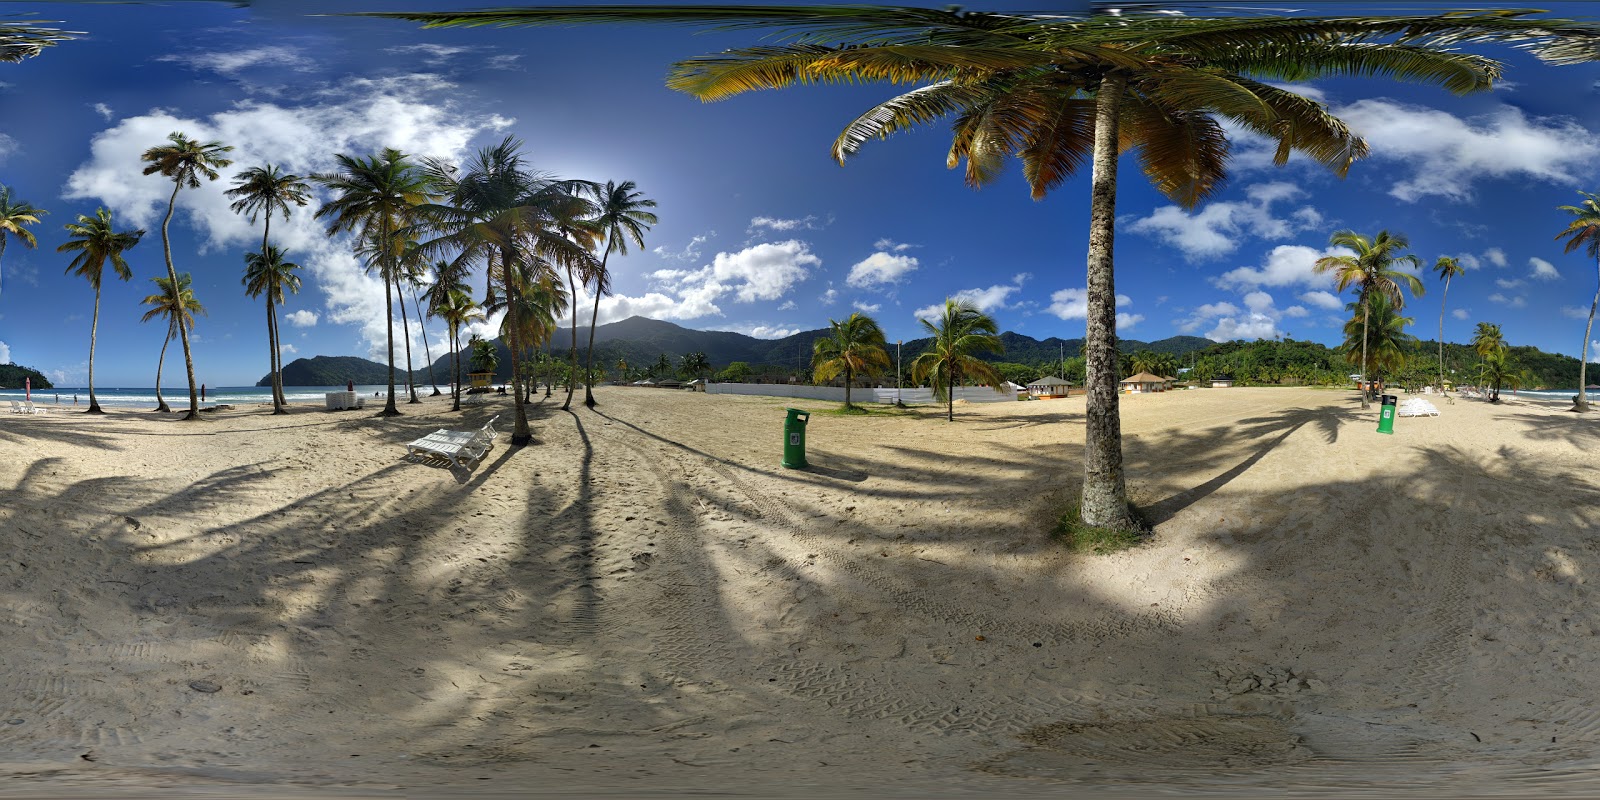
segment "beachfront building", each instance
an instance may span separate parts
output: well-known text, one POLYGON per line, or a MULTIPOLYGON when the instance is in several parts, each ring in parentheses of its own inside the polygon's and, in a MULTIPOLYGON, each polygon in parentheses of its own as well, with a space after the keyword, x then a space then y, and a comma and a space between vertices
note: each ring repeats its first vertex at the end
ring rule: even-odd
POLYGON ((1028 390, 1025 385, 1018 384, 1008 380, 1003 382, 999 387, 999 391, 1004 394, 1008 394, 1015 397, 1020 400, 1026 397, 1028 390))
POLYGON ((1167 388, 1167 379, 1147 372, 1142 372, 1120 381, 1118 386, 1124 391, 1130 393, 1149 393, 1163 391, 1167 388))
POLYGON ((1070 383, 1058 377, 1048 376, 1031 382, 1026 386, 1026 390, 1033 399, 1050 399, 1070 397, 1070 383))
POLYGON ((473 372, 469 373, 470 385, 469 393, 476 390, 488 391, 490 389, 495 373, 491 372, 473 372))
POLYGON ((1233 379, 1230 377, 1218 377, 1211 380, 1211 388, 1231 388, 1233 385, 1233 379))

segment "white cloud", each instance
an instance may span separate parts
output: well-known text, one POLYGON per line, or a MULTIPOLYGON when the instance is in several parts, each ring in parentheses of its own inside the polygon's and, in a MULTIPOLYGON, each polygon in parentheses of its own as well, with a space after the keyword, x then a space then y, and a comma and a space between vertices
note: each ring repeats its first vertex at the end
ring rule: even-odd
POLYGON ((1458 320, 1468 320, 1470 317, 1470 310, 1458 308, 1451 311, 1451 315, 1458 320))
POLYGON ((277 45, 242 50, 175 54, 158 57, 158 61, 181 63, 198 70, 208 70, 232 77, 243 70, 258 67, 267 67, 287 69, 298 71, 313 71, 316 66, 315 60, 293 47, 277 45))
POLYGON ((472 48, 461 46, 449 46, 432 43, 419 43, 415 44, 385 48, 384 52, 392 54, 416 56, 429 66, 440 66, 455 56, 463 53, 470 52, 472 48))
POLYGON ((831 286, 819 296, 819 302, 823 305, 830 305, 837 301, 839 292, 831 286))
POLYGON ((296 327, 311 327, 316 325, 318 321, 318 313, 308 310, 299 310, 285 315, 290 324, 296 327))
POLYGON ((801 332, 801 328, 787 328, 762 324, 749 324, 743 325, 733 324, 709 329, 735 332, 761 339, 781 339, 801 332))
MULTIPOLYGON (((1051 297, 1051 305, 1047 308, 1048 312, 1063 320, 1082 319, 1087 319, 1087 289, 1067 288, 1053 293, 1051 297)), ((1131 304, 1131 297, 1119 294, 1116 298, 1116 304, 1119 308, 1131 304)))
POLYGON ((759 216, 752 218, 746 232, 753 235, 763 230, 778 232, 786 232, 796 230, 813 230, 820 229, 826 226, 819 224, 815 216, 810 215, 799 219, 787 219, 759 216))
POLYGON ((1506 267, 1508 262, 1504 252, 1501 248, 1493 247, 1484 252, 1483 257, 1491 263, 1498 267, 1506 267))
POLYGON ((486 68, 494 70, 513 70, 521 56, 520 54, 501 54, 492 56, 485 63, 486 68))
POLYGON ((1283 309, 1283 314, 1288 317, 1295 318, 1301 318, 1309 316, 1310 312, 1302 306, 1295 305, 1283 309))
POLYGON ((1523 279, 1496 279, 1495 283, 1499 288, 1509 290, 1517 289, 1524 285, 1523 279))
POLYGON ((694 236, 686 246, 680 250, 670 251, 660 245, 651 251, 662 258, 681 261, 695 261, 700 259, 702 254, 701 246, 717 234, 713 231, 707 234, 694 236))
POLYGON ((787 300, 776 308, 779 311, 793 310, 797 308, 797 304, 792 300, 787 300))
POLYGON ((853 265, 846 280, 847 285, 859 288, 872 288, 899 282, 904 276, 917 269, 919 260, 911 256, 895 255, 880 251, 853 265))
POLYGON ((1257 290, 1248 293, 1243 297, 1244 309, 1225 301, 1203 305, 1195 309, 1188 318, 1174 323, 1179 332, 1191 334, 1208 327, 1203 335, 1207 338, 1219 342, 1237 339, 1268 339, 1283 335, 1277 324, 1285 316, 1299 318, 1309 316, 1310 311, 1300 306, 1293 306, 1282 310, 1276 309, 1274 298, 1266 292, 1257 290))
POLYGON ((1282 239, 1302 230, 1319 227, 1323 222, 1322 215, 1312 207, 1304 206, 1282 218, 1272 214, 1272 206, 1276 203, 1294 198, 1304 193, 1299 187, 1287 182, 1269 182, 1246 187, 1247 200, 1206 203, 1200 210, 1192 212, 1173 205, 1158 208, 1147 217, 1133 219, 1125 227, 1130 231, 1151 236, 1177 248, 1190 260, 1220 256, 1236 250, 1246 235, 1267 239, 1282 239))
POLYGON ((1529 262, 1532 269, 1530 275, 1531 278, 1545 281, 1558 279, 1561 275, 1556 268, 1549 262, 1543 259, 1536 257, 1530 257, 1529 262))
POLYGON ((0 364, 7 364, 12 363, 10 347, 4 342, 0 340, 0 364))
POLYGON ((897 243, 887 238, 881 238, 875 242, 873 246, 875 250, 897 252, 901 252, 920 246, 918 245, 903 243, 897 243))
POLYGON ((1032 273, 1028 272, 1023 272, 1013 275, 1012 282, 1018 286, 1022 286, 1034 277, 1032 273))
POLYGON ((1317 290, 1306 292, 1298 295, 1298 299, 1310 305, 1327 310, 1338 310, 1344 307, 1345 301, 1336 295, 1330 292, 1317 290))
POLYGON ((1498 292, 1488 296, 1488 300, 1495 303, 1508 306, 1512 308, 1523 308, 1526 304, 1526 299, 1522 296, 1508 296, 1498 292))
MULTIPOLYGON (((996 285, 986 288, 976 288, 960 290, 950 295, 950 299, 969 303, 985 314, 1010 307, 1007 302, 1010 295, 1021 290, 1015 285, 996 285)), ((945 303, 942 302, 918 309, 914 312, 914 316, 919 319, 936 320, 943 312, 945 303)))
POLYGON ((3 133, 0 133, 0 163, 4 163, 7 158, 18 151, 21 148, 15 139, 3 133))
POLYGON ((870 304, 857 300, 852 303, 853 308, 865 314, 870 314, 878 312, 881 308, 881 304, 870 304))
POLYGON ((1209 280, 1217 287, 1227 289, 1247 290, 1261 287, 1302 286, 1319 289, 1332 287, 1334 279, 1331 273, 1317 274, 1314 270, 1315 261, 1325 256, 1345 253, 1343 249, 1327 249, 1321 250, 1299 245, 1280 245, 1273 248, 1267 255, 1259 268, 1239 267, 1209 280))
POLYGON ((1574 319, 1587 319, 1589 314, 1589 309, 1585 309, 1580 307, 1570 306, 1565 306, 1561 308, 1561 313, 1565 316, 1574 319))
POLYGON ((279 346, 280 353, 289 355, 296 354, 299 350, 292 344, 288 343, 284 343, 279 346))
POLYGON ((110 106, 105 103, 97 102, 92 105, 93 110, 98 114, 106 121, 110 121, 114 117, 114 113, 110 106))
MULTIPOLYGON (((511 121, 495 115, 475 116, 451 102, 453 85, 427 74, 375 80, 347 81, 338 91, 313 95, 304 105, 290 106, 246 100, 203 119, 185 118, 160 109, 124 118, 91 138, 89 158, 69 176, 63 198, 103 204, 114 212, 119 222, 154 230, 165 211, 172 184, 160 175, 142 176, 137 170, 142 152, 179 130, 200 141, 222 141, 232 145, 233 166, 223 171, 222 178, 179 193, 177 224, 190 224, 200 232, 203 250, 258 243, 260 228, 231 211, 225 192, 237 172, 269 160, 286 171, 302 175, 335 169, 332 153, 370 153, 390 145, 410 154, 460 160, 477 134, 509 127, 511 121)), ((311 282, 324 296, 323 319, 332 324, 357 324, 372 356, 384 353, 387 330, 383 283, 365 272, 347 237, 329 239, 322 223, 311 218, 320 196, 306 209, 297 209, 288 221, 274 220, 273 235, 310 274, 311 282)))
POLYGON ((718 253, 711 267, 714 280, 720 283, 731 281, 741 282, 734 287, 737 299, 742 302, 752 302, 756 300, 775 300, 808 275, 808 267, 820 266, 821 259, 810 253, 806 243, 796 240, 789 240, 784 242, 759 244, 734 253, 718 253))

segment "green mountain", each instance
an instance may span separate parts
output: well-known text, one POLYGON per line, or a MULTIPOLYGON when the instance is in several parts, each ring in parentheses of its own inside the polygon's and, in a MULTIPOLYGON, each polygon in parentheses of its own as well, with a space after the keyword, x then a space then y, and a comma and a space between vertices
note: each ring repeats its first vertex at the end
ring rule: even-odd
POLYGON ((36 370, 11 363, 6 364, 0 364, 0 388, 24 388, 26 380, 31 379, 31 385, 34 390, 54 388, 52 383, 43 375, 36 370))
MULTIPOLYGON (((299 358, 283 366, 284 386, 339 386, 351 382, 370 385, 386 384, 388 380, 388 365, 362 358, 350 356, 318 356, 311 358, 299 358)), ((405 371, 402 367, 395 372, 397 385, 405 383, 405 371)), ((255 385, 259 387, 269 387, 271 374, 260 379, 255 385)), ((427 379, 424 371, 421 379, 427 379)))

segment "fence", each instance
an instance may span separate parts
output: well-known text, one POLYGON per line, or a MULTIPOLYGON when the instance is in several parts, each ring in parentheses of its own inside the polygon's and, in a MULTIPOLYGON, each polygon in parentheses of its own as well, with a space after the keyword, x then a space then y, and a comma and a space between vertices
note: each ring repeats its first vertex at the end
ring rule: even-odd
MULTIPOLYGON (((845 397, 844 389, 840 387, 787 384, 762 384, 712 383, 707 386, 707 393, 785 397, 843 403, 845 397)), ((906 388, 898 390, 891 388, 852 389, 852 399, 863 402, 870 401, 889 404, 895 403, 897 390, 902 401, 909 405, 934 403, 933 390, 929 388, 906 388)), ((955 400, 973 403, 1015 401, 1017 395, 982 387, 956 387, 955 400)))

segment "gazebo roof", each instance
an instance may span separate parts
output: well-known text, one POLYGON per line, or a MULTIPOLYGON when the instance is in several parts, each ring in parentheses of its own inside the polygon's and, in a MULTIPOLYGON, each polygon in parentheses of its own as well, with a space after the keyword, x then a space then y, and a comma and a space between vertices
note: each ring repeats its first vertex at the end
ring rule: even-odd
POLYGON ((1070 386, 1070 382, 1055 376, 1047 376, 1028 383, 1028 388, 1039 386, 1059 386, 1063 385, 1070 386))
POLYGON ((1148 372, 1142 372, 1129 377, 1119 382, 1123 384, 1130 383, 1157 383, 1166 381, 1167 379, 1154 375, 1148 372))

